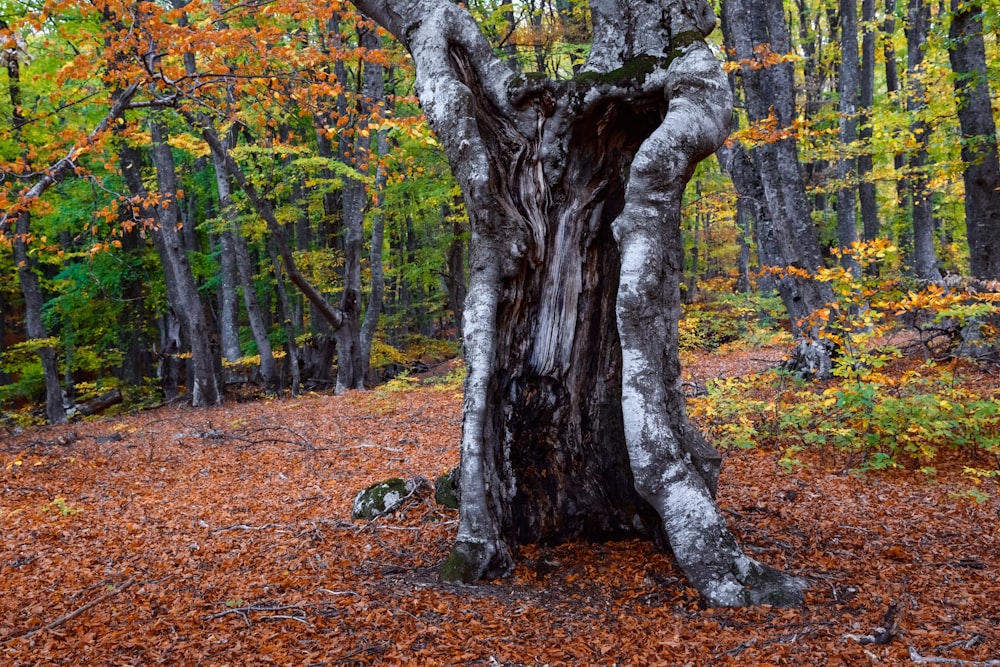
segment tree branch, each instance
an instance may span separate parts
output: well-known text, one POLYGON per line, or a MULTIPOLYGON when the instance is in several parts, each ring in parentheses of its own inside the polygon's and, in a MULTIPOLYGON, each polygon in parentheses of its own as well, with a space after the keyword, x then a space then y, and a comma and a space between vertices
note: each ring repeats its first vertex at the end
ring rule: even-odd
POLYGON ((33 201, 39 198, 51 186, 59 182, 72 170, 76 168, 75 159, 83 153, 85 147, 94 145, 98 139, 110 126, 113 121, 123 115, 126 110, 132 108, 132 99, 139 90, 141 82, 136 81, 123 90, 104 118, 87 136, 85 140, 74 145, 67 155, 50 167, 34 186, 18 197, 18 202, 0 217, 0 235, 7 232, 13 219, 33 201))
POLYGON ((111 597, 117 595, 135 583, 135 579, 133 578, 128 580, 116 588, 101 595, 71 612, 60 617, 46 625, 17 636, 4 640, 4 644, 10 643, 17 640, 28 638, 40 632, 53 629, 66 622, 78 616, 111 597))

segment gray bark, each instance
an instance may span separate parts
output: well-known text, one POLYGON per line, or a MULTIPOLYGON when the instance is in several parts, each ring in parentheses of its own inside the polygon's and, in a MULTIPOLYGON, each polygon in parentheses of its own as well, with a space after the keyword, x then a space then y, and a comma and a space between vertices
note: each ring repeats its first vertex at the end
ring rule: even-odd
POLYGON ((189 392, 192 406, 218 405, 222 399, 216 372, 215 346, 213 341, 218 333, 210 328, 179 230, 179 215, 176 199, 175 165, 170 147, 166 142, 165 130, 158 118, 149 122, 152 141, 151 157, 156 170, 161 205, 154 207, 158 219, 152 234, 164 271, 167 295, 173 311, 182 324, 191 353, 188 366, 192 380, 189 392))
POLYGON ((242 355, 239 337, 239 326, 238 281, 235 257, 234 240, 230 231, 225 231, 218 236, 220 269, 218 293, 219 305, 219 329, 222 355, 224 360, 235 363, 242 355))
MULTIPOLYGON (((44 339, 48 337, 42 318, 43 298, 35 260, 28 253, 27 239, 30 231, 30 213, 26 210, 20 213, 17 220, 13 242, 13 258, 17 268, 17 273, 25 309, 25 332, 28 339, 44 339)), ((47 345, 38 349, 44 377, 47 420, 51 424, 65 423, 67 419, 59 376, 57 352, 55 348, 47 345)))
MULTIPOLYGON (((231 188, 224 161, 220 160, 219 156, 213 153, 213 162, 219 199, 220 215, 227 224, 221 235, 223 269, 224 277, 229 280, 226 275, 230 269, 236 274, 232 277, 242 290, 245 309, 260 359, 259 369, 264 387, 270 391, 277 387, 278 373, 265 322, 261 313, 253 280, 254 272, 245 237, 241 233, 239 219, 232 200, 231 188), (227 263, 233 264, 231 269, 224 268, 227 263)), ((228 296, 228 287, 224 290, 224 297, 228 296)), ((234 284, 232 297, 236 296, 234 284)))
POLYGON ((713 498, 718 478, 719 456, 687 421, 680 385, 677 339, 682 250, 680 242, 680 197, 697 161, 712 153, 728 132, 732 100, 722 68, 703 39, 715 25, 708 5, 700 2, 637 3, 597 0, 590 5, 597 39, 582 73, 568 82, 520 76, 496 57, 469 13, 447 0, 356 1, 357 6, 403 41, 416 62, 416 92, 462 187, 472 227, 468 289, 463 326, 467 371, 460 464, 461 500, 458 537, 442 572, 443 579, 468 581, 509 573, 519 543, 640 535, 668 541, 681 568, 711 605, 801 602, 801 582, 750 560, 739 548, 713 498))
POLYGON ((286 342, 291 379, 290 392, 292 396, 299 396, 301 384, 301 374, 299 362, 300 353, 296 337, 296 331, 292 316, 290 300, 287 293, 281 264, 273 242, 268 244, 268 250, 271 260, 275 278, 275 290, 278 296, 281 320, 286 333, 286 342))
MULTIPOLYGON (((890 95, 897 93, 900 89, 898 66, 893 40, 895 35, 896 17, 896 0, 885 0, 884 19, 881 30, 882 34, 883 52, 885 63, 885 70, 886 92, 890 95)), ((893 155, 894 170, 898 176, 896 182, 897 205, 894 209, 898 212, 909 210, 909 186, 904 174, 906 163, 906 156, 900 152, 893 155)), ((902 237, 899 241, 903 241, 902 237)))
POLYGON ((448 295, 448 304, 454 315, 455 325, 459 337, 461 339, 464 303, 466 298, 466 247, 463 221, 460 217, 453 215, 450 205, 442 204, 442 220, 447 223, 449 215, 453 216, 452 229, 452 239, 449 245, 447 260, 447 274, 445 278, 448 295))
POLYGON ((921 115, 926 106, 924 99, 924 88, 921 80, 924 49, 927 39, 930 12, 925 0, 909 0, 906 34, 907 42, 907 110, 914 116, 910 128, 919 147, 910 154, 908 162, 910 198, 912 207, 912 222, 913 242, 912 257, 913 269, 918 279, 934 282, 941 280, 934 247, 934 224, 933 211, 926 169, 931 128, 921 115))
POLYGON ((871 115, 874 102, 876 33, 874 24, 875 18, 875 0, 862 0, 862 20, 863 24, 860 78, 859 113, 860 132, 859 137, 861 148, 857 160, 858 182, 858 192, 862 225, 862 238, 866 241, 871 241, 879 235, 880 225, 878 217, 877 192, 873 177, 873 165, 871 141, 872 137, 872 119, 871 115))
POLYGON ((229 177, 246 195, 254 209, 264 220, 272 237, 277 245, 279 255, 292 283, 297 286, 334 330, 338 328, 344 323, 344 313, 330 304, 328 300, 299 272, 284 228, 277 219, 270 203, 245 176, 239 165, 225 147, 212 127, 187 114, 187 119, 193 127, 200 127, 202 136, 214 154, 218 155, 229 177))
MULTIPOLYGON (((730 174, 741 197, 753 202, 757 221, 758 258, 763 267, 793 267, 815 273, 823 264, 817 231, 812 220, 794 138, 789 136, 754 147, 748 152, 740 148, 727 148, 719 152, 720 160, 730 174)), ((774 113, 778 130, 791 130, 796 118, 794 65, 790 62, 780 62, 764 68, 751 67, 758 48, 766 44, 778 54, 790 54, 791 40, 780 0, 726 0, 723 4, 723 29, 726 46, 735 60, 745 63, 738 72, 749 122, 761 122, 774 113)), ((806 375, 826 375, 830 367, 829 352, 820 340, 821 328, 807 322, 811 314, 835 300, 832 291, 826 283, 782 272, 775 281, 802 350, 793 363, 806 375)))
POLYGON ((951 9, 953 14, 950 30, 950 59, 955 78, 955 89, 958 100, 958 113, 962 134, 962 156, 964 164, 965 208, 971 272, 973 276, 985 280, 1000 280, 1000 163, 998 159, 997 132, 993 114, 987 72, 981 5, 976 1, 952 0, 951 9))
MULTIPOLYGON (((387 174, 383 168, 379 167, 375 183, 375 195, 373 203, 374 215, 373 219, 369 253, 369 261, 371 273, 371 282, 367 306, 361 328, 360 337, 362 359, 361 364, 365 376, 369 375, 371 351, 382 310, 385 290, 385 279, 383 261, 383 253, 385 222, 385 217, 382 210, 387 174)), ((389 148, 387 132, 383 130, 378 134, 378 155, 387 155, 389 148)))
MULTIPOLYGON (((46 339, 47 335, 42 318, 44 301, 37 272, 37 262, 28 252, 31 213, 26 207, 17 213, 14 237, 12 241, 13 258, 16 266, 19 284, 25 307, 25 332, 28 339, 46 339)), ((63 423, 67 420, 60 382, 56 350, 48 345, 37 349, 43 371, 46 399, 46 413, 49 423, 63 423)), ((8 92, 10 100, 12 128, 18 141, 22 140, 21 129, 25 121, 21 110, 20 67, 17 50, 4 59, 8 75, 8 92)), ((0 18, 0 27, 6 28, 7 24, 0 18)), ((10 214, 5 212, 4 219, 10 214)))
MULTIPOLYGON (((381 308, 381 293, 377 294, 378 304, 372 310, 372 299, 369 300, 369 312, 373 318, 368 324, 367 352, 362 340, 361 303, 361 258, 363 247, 363 225, 369 197, 365 183, 346 177, 342 193, 344 230, 344 281, 340 308, 345 316, 342 326, 336 330, 338 369, 336 389, 338 393, 350 389, 363 389, 370 352, 370 344, 381 308)), ((348 133, 342 134, 341 159, 347 164, 355 163, 356 168, 362 168, 371 155, 371 141, 367 136, 368 119, 375 109, 375 104, 384 97, 382 66, 366 61, 362 67, 361 89, 357 91, 361 98, 357 110, 353 140, 347 139, 348 133)), ((359 43, 366 50, 380 49, 381 42, 375 29, 367 29, 360 34, 359 43)), ((381 281, 380 246, 377 253, 378 263, 377 272, 381 281)), ((375 290, 381 292, 384 286, 381 282, 375 290)))
MULTIPOLYGON (((837 228, 839 245, 845 250, 858 241, 856 212, 856 191, 857 163, 854 153, 856 149, 858 121, 857 110, 859 99, 859 67, 857 13, 857 0, 839 0, 839 11, 841 38, 841 56, 838 80, 840 139, 844 153, 838 162, 837 175, 840 183, 837 195, 837 228)), ((856 275, 860 275, 860 267, 853 254, 844 254, 841 258, 842 266, 856 275)))

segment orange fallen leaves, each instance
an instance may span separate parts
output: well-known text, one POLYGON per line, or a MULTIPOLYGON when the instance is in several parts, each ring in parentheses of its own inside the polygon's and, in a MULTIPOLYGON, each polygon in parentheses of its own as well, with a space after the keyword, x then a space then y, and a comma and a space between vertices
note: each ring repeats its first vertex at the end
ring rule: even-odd
POLYGON ((170 406, 123 419, 108 419, 5 435, 0 453, 0 663, 7 665, 211 664, 246 665, 868 665, 875 654, 884 664, 906 663, 908 645, 923 654, 983 661, 1000 655, 1000 593, 992 575, 1000 565, 995 503, 977 505, 948 497, 951 480, 943 472, 932 486, 916 473, 865 480, 814 466, 788 477, 776 464, 780 454, 728 453, 719 494, 723 510, 751 555, 814 581, 805 609, 705 610, 667 556, 640 541, 524 548, 512 578, 473 586, 442 586, 435 576, 455 534, 457 514, 418 497, 398 514, 365 524, 349 521, 353 493, 388 476, 433 478, 456 463, 461 404, 453 392, 419 389, 317 396, 196 410, 170 406), (873 633, 891 603, 906 605, 902 635, 886 646, 863 646, 845 636, 873 633), (77 435, 72 445, 59 436, 71 428, 77 435), (93 604, 48 630, 38 629, 93 604))

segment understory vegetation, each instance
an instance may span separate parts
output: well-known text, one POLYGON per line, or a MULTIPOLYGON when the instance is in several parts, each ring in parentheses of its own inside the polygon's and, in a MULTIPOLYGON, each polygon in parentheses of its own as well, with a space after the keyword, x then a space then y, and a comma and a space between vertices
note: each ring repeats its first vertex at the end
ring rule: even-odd
MULTIPOLYGON (((803 464, 803 453, 837 457, 845 468, 860 472, 913 467, 933 478, 939 465, 960 465, 972 482, 967 494, 979 501, 990 497, 976 486, 984 479, 1000 475, 1000 382, 996 381, 1000 286, 963 283, 921 285, 911 280, 891 278, 897 250, 885 241, 855 246, 851 252, 863 267, 859 276, 843 268, 824 269, 817 277, 831 285, 838 300, 813 316, 825 324, 826 340, 834 352, 833 379, 811 382, 778 364, 759 373, 713 378, 689 402, 689 410, 717 447, 745 449, 763 447, 780 451, 782 465, 790 471, 803 464)), ((752 293, 735 298, 730 295, 691 308, 681 327, 681 342, 699 340, 721 349, 747 349, 765 340, 775 341, 788 338, 776 324, 768 299, 756 300, 752 293)))

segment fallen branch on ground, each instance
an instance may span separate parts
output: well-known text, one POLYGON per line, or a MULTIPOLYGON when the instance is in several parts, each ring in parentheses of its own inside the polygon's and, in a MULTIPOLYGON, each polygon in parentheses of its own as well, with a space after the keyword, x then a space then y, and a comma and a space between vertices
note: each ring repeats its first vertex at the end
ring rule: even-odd
POLYGON ((40 632, 53 629, 66 622, 76 617, 109 598, 118 594, 135 583, 135 578, 128 580, 113 590, 107 592, 71 612, 60 617, 46 625, 16 636, 4 640, 4 644, 12 642, 16 640, 28 638, 40 632))
POLYGON ((938 664, 957 665, 961 667, 1000 667, 1000 660, 973 661, 960 659, 940 657, 926 657, 922 656, 912 647, 908 647, 909 656, 914 664, 938 664))

